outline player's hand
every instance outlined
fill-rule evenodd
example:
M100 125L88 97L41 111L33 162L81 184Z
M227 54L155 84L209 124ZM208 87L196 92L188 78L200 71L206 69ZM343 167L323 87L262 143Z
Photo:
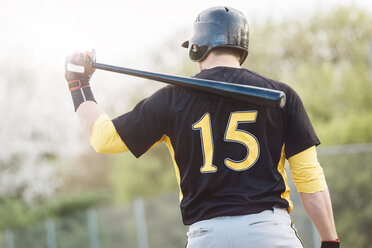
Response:
M95 101L93 94L91 90L89 82L91 77L95 70L92 66L92 62L95 62L95 52L94 50L91 52L84 52L86 53L77 52L67 57L65 63L65 77L68 83L68 86L71 93L74 105L76 111L80 104L86 101Z
M340 247L340 243L338 239L337 239L333 241L322 241L321 248L338 248Z
M89 87L89 81L91 77L95 70L92 66L92 62L95 62L95 52L93 49L92 52L84 52L86 53L77 52L67 57L65 63L65 77L68 83L70 91L79 90L80 88Z

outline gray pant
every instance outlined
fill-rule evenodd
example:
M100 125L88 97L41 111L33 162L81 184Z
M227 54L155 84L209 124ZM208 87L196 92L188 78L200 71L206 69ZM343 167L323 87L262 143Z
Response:
M294 229L293 222L288 213L285 209L274 208L274 210L267 210L260 213L240 216L230 216L214 218L197 222L191 225L187 234L188 238L188 243L187 248L280 248L300 248L304 247L301 241L297 235L297 231Z

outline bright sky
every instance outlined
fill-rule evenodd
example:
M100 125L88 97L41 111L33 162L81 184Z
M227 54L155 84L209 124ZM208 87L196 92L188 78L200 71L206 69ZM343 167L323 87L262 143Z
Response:
M76 50L96 49L98 61L109 63L124 63L141 68L141 64L146 64L146 55L158 49L160 44L166 40L173 39L175 43L180 44L190 37L192 23L199 12L212 6L225 5L239 9L247 16L249 21L263 21L269 18L280 20L284 18L300 18L316 11L322 11L337 5L356 5L361 6L372 11L372 2L368 0L313 0L309 1L289 0L262 0L258 1L246 0L232 0L228 1L214 0L192 0L182 1L158 0L154 1L136 0L85 0L81 1L75 0L54 1L50 0L0 0L0 31L1 37L0 44L0 63L12 56L29 57L33 63L42 65L46 63L50 65L63 63L64 57ZM187 33L181 35L177 30L186 30Z

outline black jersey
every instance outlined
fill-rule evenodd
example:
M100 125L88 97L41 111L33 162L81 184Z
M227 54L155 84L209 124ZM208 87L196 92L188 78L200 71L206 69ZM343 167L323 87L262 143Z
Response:
M191 89L174 86L166 86L142 101L131 111L113 120L116 129L123 141L135 156L139 157L159 141L165 141L170 151L175 167L180 189L180 205L184 224L188 225L198 221L219 216L230 216L257 213L277 206L291 210L292 204L289 198L289 189L287 185L284 164L285 159L319 143L299 96L286 84L264 77L245 69L225 67L217 67L200 72L194 77L262 87L284 91L288 101L283 109L256 106L249 103Z

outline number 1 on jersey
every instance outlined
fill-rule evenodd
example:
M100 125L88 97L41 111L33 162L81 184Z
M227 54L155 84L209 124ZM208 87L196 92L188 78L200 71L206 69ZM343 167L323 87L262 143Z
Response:
M213 143L210 114L209 113L205 113L199 121L193 124L193 126L192 126L194 130L200 130L201 141L202 145L203 153L204 160L203 165L200 170L203 173L212 173L217 171L217 167L212 164L213 156Z

